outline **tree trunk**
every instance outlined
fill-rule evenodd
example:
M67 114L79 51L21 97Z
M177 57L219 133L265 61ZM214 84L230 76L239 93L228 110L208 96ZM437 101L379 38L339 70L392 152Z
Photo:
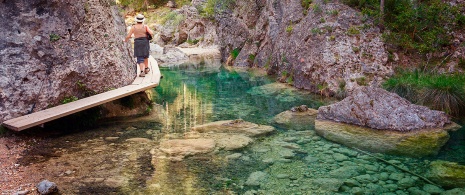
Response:
M384 8L385 0L380 0L380 10L379 23L379 27L382 33L384 30Z

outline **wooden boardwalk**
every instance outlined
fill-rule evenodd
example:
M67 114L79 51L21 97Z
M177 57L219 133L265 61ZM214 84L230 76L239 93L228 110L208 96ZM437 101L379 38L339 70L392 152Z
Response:
M87 109L124 97L143 91L156 87L159 83L161 78L161 74L156 60L150 56L149 59L149 66L151 70L145 77L139 77L137 76L133 83L127 86L99 94L72 102L54 107L44 110L9 120L3 122L3 126L15 131L21 131L32 127L37 126L56 119ZM140 73L139 67L136 72Z

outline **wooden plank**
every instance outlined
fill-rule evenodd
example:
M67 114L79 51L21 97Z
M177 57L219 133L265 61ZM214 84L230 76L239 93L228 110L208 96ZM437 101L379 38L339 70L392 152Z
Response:
M3 125L8 128L17 131L19 131L45 123L68 115L84 110L121 98L149 89L156 87L159 84L152 83L148 83L150 84L131 85L120 88L76 101L61 105L48 109L44 110L20 117L3 122Z
M146 79L141 76L140 84L136 85L133 84L86 98L37 112L27 115L16 118L3 122L3 125L8 128L17 131L21 131L25 129L39 125L68 115L100 105L111 101L153 88L158 86L161 75L156 60L150 56L149 62L151 66L151 70ZM152 82L157 81L159 82Z

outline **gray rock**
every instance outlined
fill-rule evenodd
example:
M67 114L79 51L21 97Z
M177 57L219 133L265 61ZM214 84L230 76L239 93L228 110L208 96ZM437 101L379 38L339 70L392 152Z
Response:
M431 184L425 184L422 189L426 192L430 194L434 194L432 195L438 194L440 194L445 191L443 189Z
M329 175L332 177L342 179L346 179L354 177L360 174L361 170L361 168L357 166L343 166L345 167L341 167L330 172Z
M409 189L408 187L408 192L413 195L428 195L430 194L426 192L421 190L420 188L416 187L410 187Z
M410 187L414 186L416 181L410 177L405 177L403 178L397 182L397 186L398 185L400 189L406 189Z
M47 194L51 194L51 193L59 191L57 185L53 182L51 182L47 180L44 180L39 183L38 183L36 187L38 192L43 195Z
M341 162L349 159L348 157L342 154L336 153L334 154L333 155L334 160L339 161L337 162Z
M48 1L36 2L27 1L23 2L1 3L0 10L3 20L0 20L1 32L4 36L0 37L0 103L0 123L9 119L24 115L35 105L33 113L55 105L62 104L64 98L73 96L81 97L90 92L104 92L111 88L118 88L130 84L135 76L135 66L131 44L121 42L123 38L127 33L124 21L120 15L116 6L110 6L107 1L77 1L72 3L63 1ZM45 9L37 9L41 7Z
M318 114L317 119L335 121L367 127L374 129L402 131L408 131L431 128L442 128L451 123L449 118L444 112L432 110L424 106L420 106L412 104L407 100L394 93L391 93L381 88L369 87L360 87L355 89L350 96L339 102L328 106L323 106L318 109Z
M245 183L245 185L252 186L260 186L267 178L268 174L264 172L260 171L256 171L258 172L254 172L250 175Z
M25 195L29 193L29 190L22 190L24 191L19 191L13 194L16 195Z
M403 177L404 179L404 173L392 173L391 175L390 173L389 179L391 180L398 181L402 179Z

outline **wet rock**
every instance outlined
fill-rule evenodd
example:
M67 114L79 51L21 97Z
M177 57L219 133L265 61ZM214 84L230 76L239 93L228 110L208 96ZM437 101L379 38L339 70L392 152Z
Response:
M218 121L201 125L196 126L191 129L195 131L202 133L212 132L219 133L235 133L244 134L248 136L254 137L258 136L265 135L274 131L276 130L273 127L265 125L260 125L252 123L238 119L239 120L234 120Z
M58 191L58 189L57 185L53 182L51 182L47 180L44 180L37 184L37 190L40 194L44 195L46 194L50 194Z
M281 157L286 159L290 159L295 157L295 153L292 150L288 149L283 149L279 151L279 153Z
M108 141L114 141L119 139L119 137L106 137L105 140Z
M359 173L362 171L360 167L356 166L345 166L331 171L329 174L332 177L340 179L346 179L354 177L361 174Z
M349 180L344 181L344 184L348 186L349 187L354 187L361 186L361 185L357 180L351 179L347 179Z
M352 125L330 121L316 120L315 125L315 130L317 134L329 140L349 146L373 152L377 152L395 155L400 155L414 157L421 157L431 155L436 155L441 147L446 143L449 138L449 134L443 129L429 129L406 132L398 132L394 131L378 130Z
M441 193L445 191L443 189L431 184L425 184L422 189L426 192L433 195L441 194Z
M276 178L281 179L285 179L289 178L289 175L287 174L280 174L276 175Z
M389 178L390 180L399 181L404 178L404 173L393 173L391 174L390 174Z
M330 178L319 178L311 181L311 184L318 188L322 190L335 192L339 191L339 189L343 184L344 182L338 179Z
M306 110L297 112L289 111L285 111L277 115L273 118L274 121L279 127L287 129L302 130L314 129L315 122L314 124L314 122L316 117L318 113L318 111L314 109L309 109L307 108Z
M236 153L226 156L226 159L231 160L239 159L242 155L241 153Z
M435 161L430 164L430 166L429 170L427 174L427 178L440 185L443 187L450 188L464 188L465 186L465 166L461 165L458 164L454 162L442 161Z
M250 175L245 183L245 185L250 186L259 186L267 179L268 175L267 173L260 171L256 171L258 172L254 172Z
M336 153L334 154L333 155L334 160L339 161L337 162L341 162L349 159L348 157L342 154Z
M428 193L425 193L427 192L421 190L420 188L416 187L411 187L406 190L410 193L408 194L417 195L428 195Z
M400 189L406 189L410 187L414 186L416 181L410 177L405 177L403 178L397 182L397 186L398 185Z
M217 141L217 146L222 149L227 150L234 150L246 147L247 146L253 142L253 139L249 137L242 135L227 135L223 136L221 137L223 138L215 139L216 143Z
M371 175L366 174L364 175L360 175L356 177L353 178L355 179L361 183L366 183L364 184L376 182L379 180L376 178L371 176Z
M399 187L395 184L388 184L384 185L384 188L392 192L396 191L398 188Z
M448 190L444 192L441 193L441 195L461 195L465 194L465 188L453 188L455 189Z
M204 139L198 138L200 139L181 139L165 140L160 143L160 150L167 156L165 157L175 161L179 161L186 157L186 156L190 156L200 154L204 154L212 152L215 148L216 142L212 139Z

